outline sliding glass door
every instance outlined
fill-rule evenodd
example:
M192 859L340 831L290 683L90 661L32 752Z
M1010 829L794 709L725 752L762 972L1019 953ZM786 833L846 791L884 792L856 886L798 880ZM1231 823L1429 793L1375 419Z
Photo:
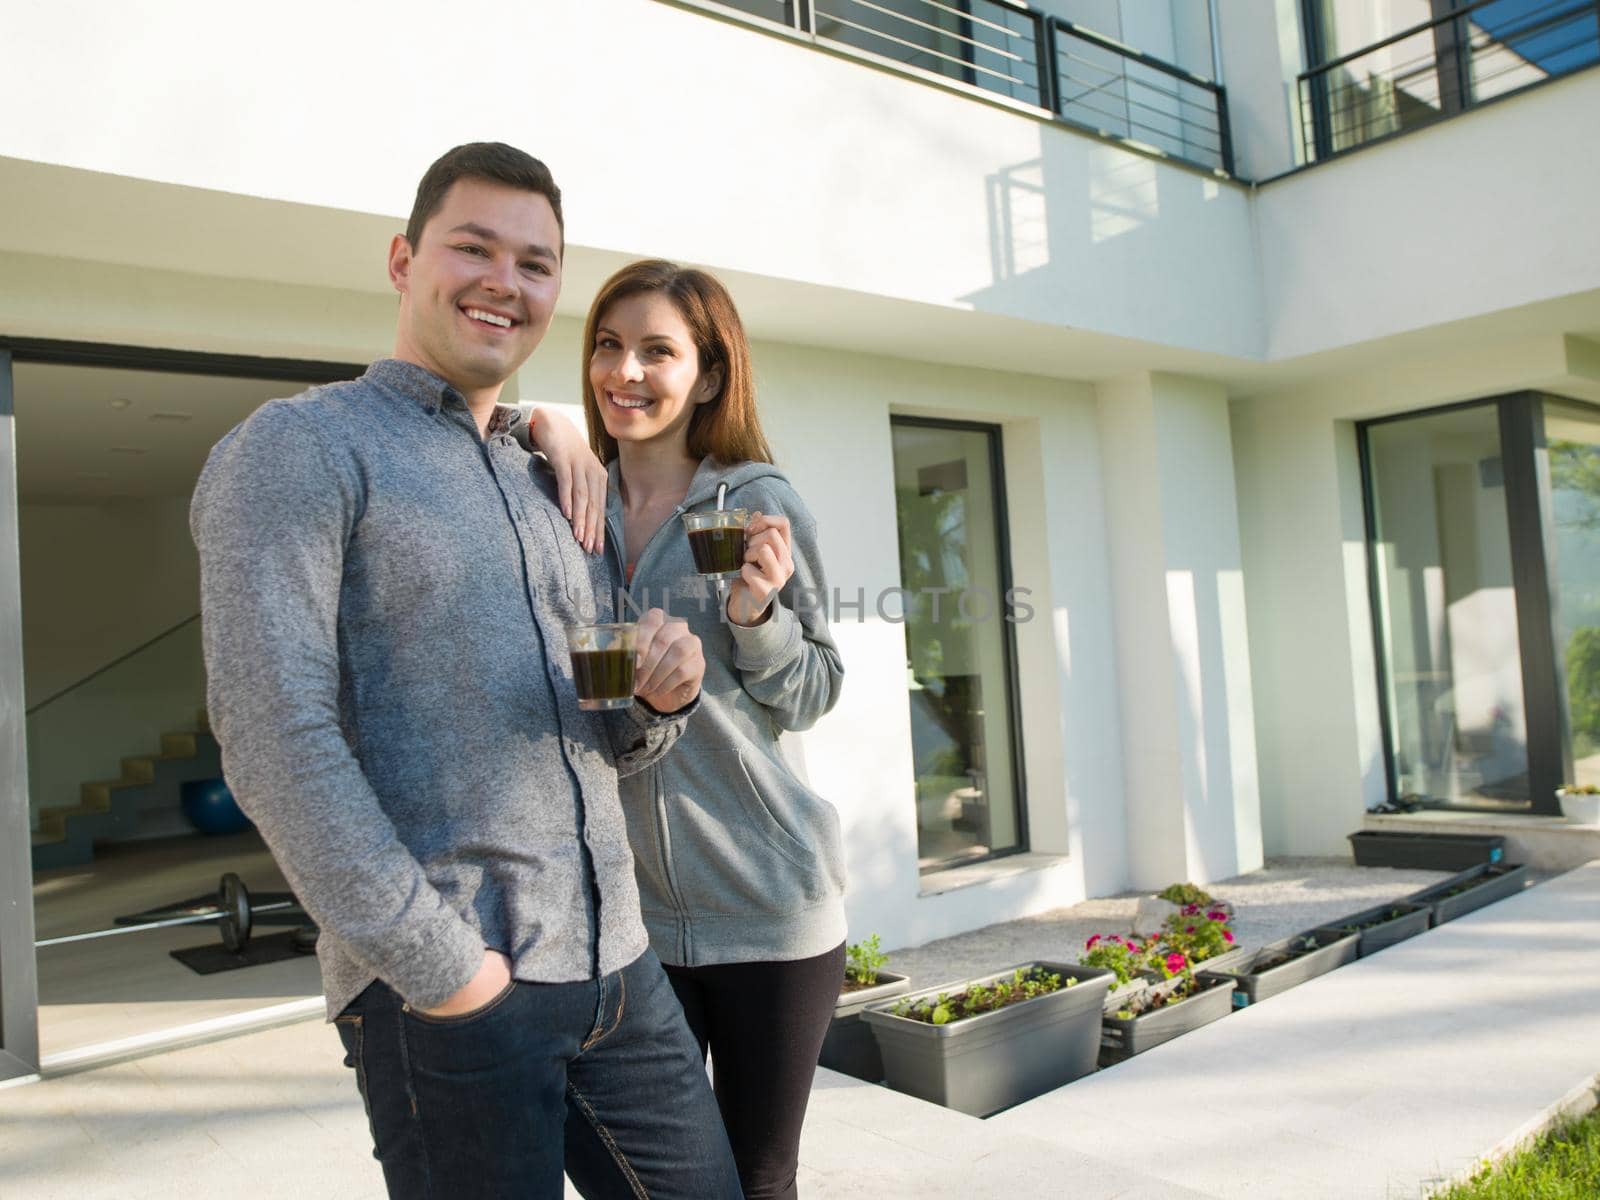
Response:
M1543 813L1558 812L1554 789L1575 777L1600 782L1600 411L1575 402L1527 393L1365 423L1360 429L1384 729L1392 797L1404 806Z

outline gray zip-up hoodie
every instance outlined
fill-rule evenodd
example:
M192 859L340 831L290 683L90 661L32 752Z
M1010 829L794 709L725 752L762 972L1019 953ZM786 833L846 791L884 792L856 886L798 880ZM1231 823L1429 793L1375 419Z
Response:
M828 628L815 521L783 474L767 463L720 464L707 457L701 464L678 511L715 508L719 484L727 483L726 506L785 516L791 522L794 575L774 599L766 621L748 630L729 623L712 585L696 574L684 525L674 513L640 552L627 592L640 609L658 605L687 620L704 645L706 667L700 706L671 754L619 785L651 947L664 963L689 966L758 961L793 961L824 953L845 940L844 863L839 819L832 805L810 789L780 745L783 732L806 730L835 705L844 671ZM612 464L608 516L609 560L619 584L624 580L624 536L617 463Z

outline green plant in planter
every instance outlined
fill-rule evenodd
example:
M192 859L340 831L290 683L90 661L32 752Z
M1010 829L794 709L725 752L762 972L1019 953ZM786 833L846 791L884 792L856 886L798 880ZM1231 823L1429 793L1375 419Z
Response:
M1214 903L1213 897L1192 883L1185 882L1171 885L1158 894L1158 898L1179 906L1200 905L1210 905Z
M1391 921L1397 920L1407 915L1406 911L1398 908L1391 908L1378 915L1357 924L1346 924L1338 927L1341 932L1352 933L1357 933L1383 925Z
M1107 935L1095 934L1086 941L1085 953L1080 956L1081 964L1111 970L1115 976L1117 988L1126 985L1136 973L1152 969L1147 956L1151 943L1142 943L1134 937L1123 937L1115 934Z
M1158 941L1164 957L1179 954L1191 964L1202 962L1226 952L1233 947L1235 939L1230 927L1231 915L1224 910L1188 903L1166 919Z
M1147 1012L1178 1003L1195 995L1204 989L1204 984L1191 976L1169 990L1149 991L1135 996L1114 1015L1119 1019L1127 1020Z
M1562 788L1566 793L1576 795L1593 795L1600 794L1600 786L1592 785L1583 785L1567 784Z
M934 999L902 1000L891 1010L894 1015L936 1025L941 1025L993 1011L1030 999L1074 986L1078 980L1038 968L1026 971L1018 968L1010 980L1002 979L990 985L972 984L965 991L954 994L940 993Z
M1251 969L1257 973L1278 967L1321 948L1320 944L1315 937L1307 935L1296 938L1288 947L1281 951L1254 963Z
M875 933L857 943L849 944L846 949L847 959L845 974L845 985L847 990L854 990L875 985L878 981L878 973L888 965L888 956L881 951L879 936Z

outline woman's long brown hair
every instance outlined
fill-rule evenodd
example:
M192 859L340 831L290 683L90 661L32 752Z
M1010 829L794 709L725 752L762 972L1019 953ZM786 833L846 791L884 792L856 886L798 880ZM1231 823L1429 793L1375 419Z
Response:
M581 370L583 404L591 447L601 462L609 464L618 454L617 442L607 433L589 377L589 365L594 355L599 323L615 302L635 295L658 292L670 299L688 326L697 351L701 374L720 367L723 377L719 394L695 408L687 429L688 452L698 460L709 455L723 463L774 462L757 414L751 358L745 331L731 296L719 281L706 272L657 259L636 262L618 271L602 286L591 307L585 324Z

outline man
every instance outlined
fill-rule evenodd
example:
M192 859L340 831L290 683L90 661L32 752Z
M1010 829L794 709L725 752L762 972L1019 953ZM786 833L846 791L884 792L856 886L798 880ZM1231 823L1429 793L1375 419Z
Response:
M448 152L423 177L407 230L391 243L388 272L401 300L394 354L357 379L266 404L216 446L196 488L191 523L200 554L210 710L230 783L322 932L318 946L328 1004L365 1102L391 1197L560 1196L563 1165L586 1196L738 1196L737 1177L697 1050L643 931L616 779L664 754L696 703L704 667L699 641L656 609L642 617L635 705L617 714L578 710L564 629L608 614L603 568L579 549L556 505L549 471L514 443L499 389L544 337L559 291L563 245L559 191L542 163L504 144L470 144Z

